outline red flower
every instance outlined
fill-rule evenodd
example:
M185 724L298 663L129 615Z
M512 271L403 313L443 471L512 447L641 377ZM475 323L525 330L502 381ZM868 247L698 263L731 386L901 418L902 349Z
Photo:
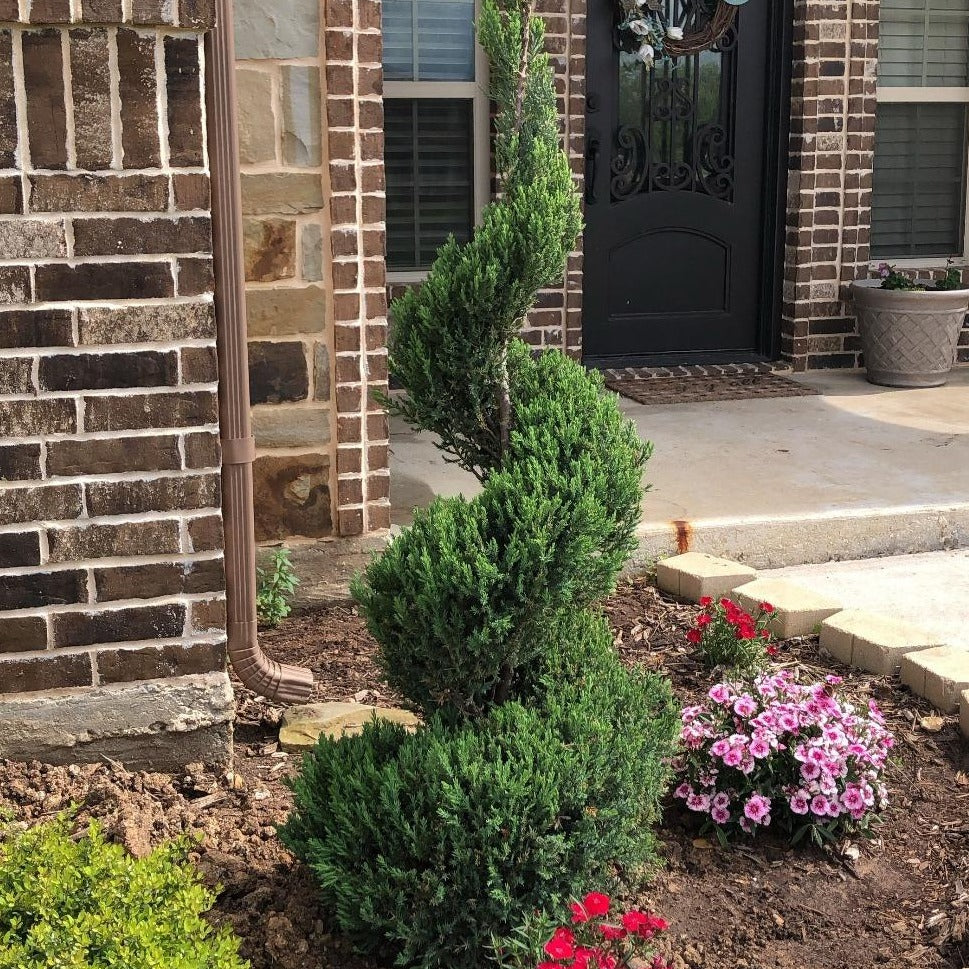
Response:
M609 896L602 893L594 892L590 892L585 897L583 901L583 907L590 917L603 916L608 913L610 905L610 900Z
M538 964L537 969L562 969L558 962L544 961Z
M776 611L773 605L765 601L760 603L759 604L759 609L763 612L768 613L772 613Z
M719 600L719 605L729 612L729 611L737 609L736 605L733 601L728 598L724 597Z
M589 963L597 954L598 950L586 947L578 947L575 951L575 957L570 969L587 969Z
M699 603L698 603L701 607L705 608L711 605L713 600L710 596L704 596L699 599Z
M712 617L706 613L701 613L696 618L695 623L697 627L702 628L708 625L712 622Z
M572 912L572 923L583 923L589 920L589 915L583 906L579 903L571 903L570 908Z
M776 657L779 653L779 649L777 645L773 644L768 646L766 651L769 657Z
M619 961L613 955L599 951L596 954L595 959L598 969L615 969Z
M544 947L545 953L555 959L565 959L571 957L575 951L575 938L573 933L568 928L560 927L555 932L551 940L546 943Z
M700 643L702 639L702 635L699 629L689 629L686 634L686 638L688 642L695 645Z
M626 937L627 933L626 929L618 926L607 924L601 924L599 927L601 934L608 940L620 940Z
M670 925L665 919L649 914L636 911L630 911L624 915L622 919L623 925L628 931L633 932L645 938L650 938L657 932L666 930Z
M660 955L658 954L654 956L649 965L649 969L672 969L671 965L665 961L665 959Z

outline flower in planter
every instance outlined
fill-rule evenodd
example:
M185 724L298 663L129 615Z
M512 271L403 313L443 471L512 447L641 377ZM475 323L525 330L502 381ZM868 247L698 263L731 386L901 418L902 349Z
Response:
M571 925L558 926L542 948L544 959L538 963L537 969L626 969L634 964L645 969L671 969L662 955L656 954L651 942L659 934L668 929L669 923L661 917L634 909L617 912L610 917L612 902L609 896L598 892L589 892L582 901L571 903Z
M778 648L767 626L775 610L774 606L766 602L759 603L756 619L727 597L715 602L708 596L698 600L702 610L695 619L693 626L686 634L687 641L698 647L707 665L711 667L721 666L740 674L756 672L766 667L769 658L777 655Z
M775 824L791 834L795 842L809 834L816 843L867 827L877 812L887 807L887 792L881 776L894 740L873 700L864 712L836 694L842 679L833 675L818 683L802 685L786 670L747 682L721 682L709 690L705 702L682 710L681 740L685 749L674 764L680 781L673 794L690 810L706 815L721 841L738 829L748 834Z

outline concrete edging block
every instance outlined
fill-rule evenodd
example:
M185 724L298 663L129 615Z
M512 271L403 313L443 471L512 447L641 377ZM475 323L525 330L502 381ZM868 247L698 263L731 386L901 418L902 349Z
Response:
M925 650L906 654L901 660L901 681L915 693L928 700L943 713L954 713L959 703L960 695L969 689L969 651L946 646L940 646Z
M880 675L891 675L899 670L903 656L909 653L940 646L938 638L913 625L881 615L860 610L848 609L830 616L821 623L820 645L832 655L844 663Z
M770 630L780 639L811 635L824 620L842 610L841 604L786 580L771 578L759 578L733 589L734 596L742 607L755 615L761 602L767 602L776 608L769 625Z
M962 693L960 700L960 724L961 730L964 736L969 740L969 688Z
M698 552L687 552L659 561L656 566L657 583L660 589L673 595L695 602L704 597L718 598L724 596L738 585L756 579L757 573L755 569L737 562Z

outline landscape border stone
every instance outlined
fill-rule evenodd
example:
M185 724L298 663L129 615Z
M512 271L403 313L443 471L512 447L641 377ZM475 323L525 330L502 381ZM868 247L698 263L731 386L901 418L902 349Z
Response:
M821 623L820 645L832 655L844 663L880 675L889 675L899 672L902 657L909 653L942 645L937 637L911 624L878 614L860 610L849 609L835 614Z
M673 595L696 601L705 596L713 598L724 596L739 584L756 579L757 571L746 565L699 552L687 552L658 562L656 566L657 583L660 589Z

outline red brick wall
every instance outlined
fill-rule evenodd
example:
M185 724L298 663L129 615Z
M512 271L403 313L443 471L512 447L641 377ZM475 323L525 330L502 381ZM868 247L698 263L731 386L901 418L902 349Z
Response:
M387 328L385 250L385 187L383 153L381 0L325 0L326 71L325 92L328 127L334 342L334 390L337 418L337 529L340 536L352 536L390 526L388 424L386 415L372 394L387 388Z
M17 4L0 2L0 152L0 694L98 686L224 670L224 590L209 195L204 127L201 32L212 21L205 2L133 0L124 19L120 3L34 2L31 22L18 20Z
M796 370L857 366L860 347L850 306L846 301L848 283L868 274L878 23L878 2L797 0L795 7L792 107L781 346L782 357L791 361Z

